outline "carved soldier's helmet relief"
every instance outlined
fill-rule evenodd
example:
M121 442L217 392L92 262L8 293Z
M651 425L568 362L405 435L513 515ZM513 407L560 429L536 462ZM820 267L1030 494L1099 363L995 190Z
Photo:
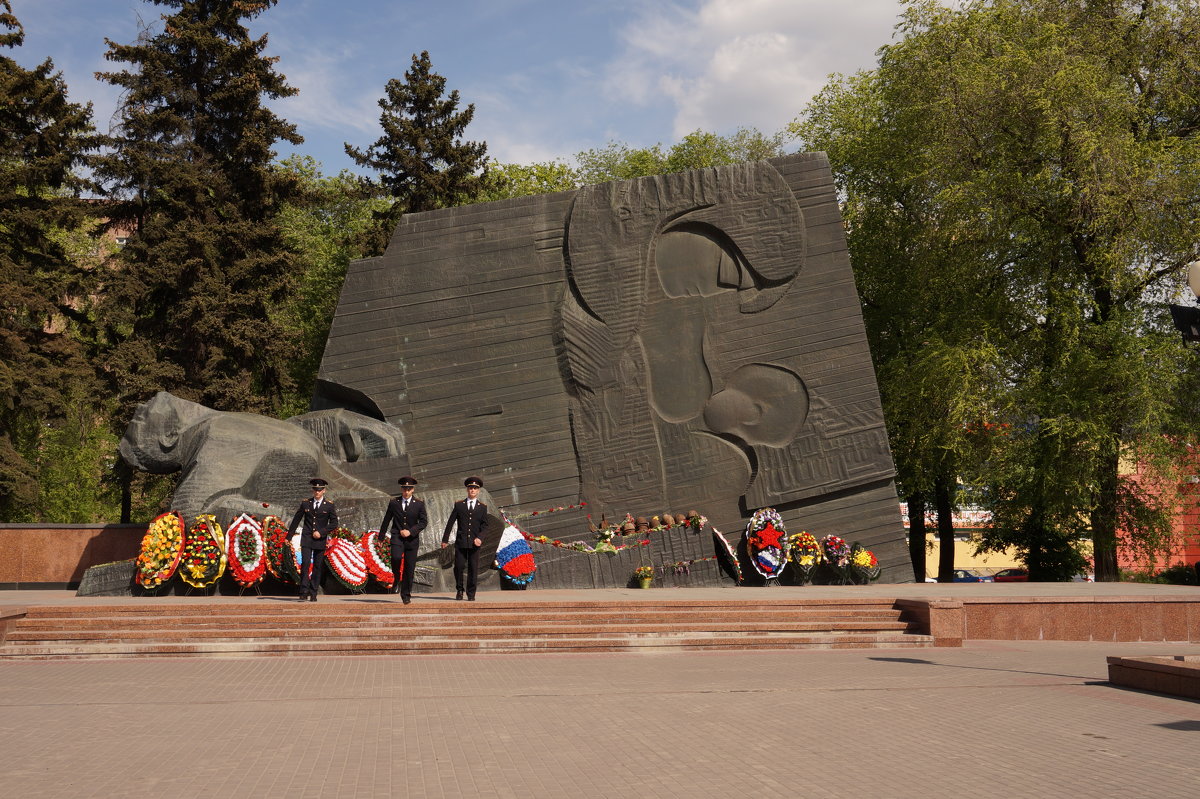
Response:
M575 427L585 482L594 486L614 483L608 461L623 456L631 468L616 492L644 490L646 497L666 499L666 472L689 471L698 463L720 474L742 493L752 483L759 463L753 447L787 447L803 427L808 411L808 392L798 372L768 349L755 353L755 329L770 326L771 310L790 290L804 263L806 236L803 215L789 187L771 164L755 163L583 188L574 200L567 231L567 261L570 292L562 317L564 347L579 407ZM588 481L589 467L604 472Z

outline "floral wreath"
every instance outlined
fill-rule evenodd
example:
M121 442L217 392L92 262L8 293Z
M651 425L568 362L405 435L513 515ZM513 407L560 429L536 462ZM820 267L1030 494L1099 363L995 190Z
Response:
M364 534L360 543L366 567L370 575L380 584L386 588L393 587L396 577L392 571L390 562L391 548L389 540L377 530L371 530Z
M755 512L747 526L745 536L748 554L755 569L765 578L779 578L788 557L786 532L781 516L772 508L764 508Z
M505 517L503 511L500 512L506 523L496 553L495 564L504 578L514 585L526 585L534 579L537 568L533 553L524 533Z
M797 566L803 568L811 568L819 564L823 558L821 545L814 536L804 531L789 536L789 559Z
M266 562L268 571L277 579L294 584L300 584L300 568L297 549L292 546L287 528L279 517L271 515L263 519L263 532L266 548Z
M354 593L362 593L368 576L367 563L357 537L346 527L338 527L329 533L325 557L332 573L347 589Z
M735 549L729 542L727 538L717 528L713 527L712 530L715 541L720 545L719 550L724 554L731 565L735 575L736 583L741 584L744 578L740 562Z
M141 548L135 563L135 581L145 589L153 589L170 579L178 567L183 551L185 526L182 516L176 511L170 511L160 515L153 520L143 538Z
M221 528L212 514L202 514L197 516L187 534L178 571L182 580L194 588L204 589L217 582L226 569L227 559L222 543L223 536Z
M226 550L230 574L242 588L248 588L261 580L266 572L267 566L266 547L261 526L254 516L243 512L230 526L226 535Z
M821 545L825 561L834 567L841 568L849 564L850 546L840 537L831 534L821 538Z

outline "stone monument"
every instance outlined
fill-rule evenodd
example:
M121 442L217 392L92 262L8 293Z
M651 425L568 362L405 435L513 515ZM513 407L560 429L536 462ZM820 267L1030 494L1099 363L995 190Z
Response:
M452 489L468 474L481 474L494 500L512 512L586 503L598 519L699 509L720 529L736 537L755 508L775 506L791 530L836 535L874 549L889 580L909 579L908 563L884 421L828 162L822 154L800 154L754 163L602 184L568 192L405 215L382 257L355 261L349 268L320 369L313 409L352 412L402 429L409 469L425 488ZM580 512L530 519L528 528L564 539L588 534Z

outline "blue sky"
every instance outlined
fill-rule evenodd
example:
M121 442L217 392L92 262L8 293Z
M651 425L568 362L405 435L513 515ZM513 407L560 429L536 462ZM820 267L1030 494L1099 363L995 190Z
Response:
M487 141L490 156L504 162L566 160L579 151L619 140L634 146L670 145L695 128L726 134L747 125L772 133L786 126L834 73L873 67L877 48L891 41L901 0L542 0L283 0L252 23L254 34L269 34L268 54L280 57L277 67L300 94L275 103L276 112L296 124L307 141L296 150L319 159L328 174L354 166L343 150L343 141L363 148L379 137L377 102L388 79L402 76L415 53L428 49L434 69L477 110L467 138ZM10 0L26 31L25 46L9 53L26 67L51 56L67 81L73 101L93 101L97 126L106 129L117 105L116 90L93 79L94 72L115 66L103 59L106 37L123 44L135 40L140 22L160 27L163 8L141 0Z

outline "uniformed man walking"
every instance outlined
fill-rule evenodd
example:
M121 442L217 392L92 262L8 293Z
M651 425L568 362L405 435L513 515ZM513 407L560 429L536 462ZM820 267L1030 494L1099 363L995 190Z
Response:
M467 498L456 501L446 524L441 546L448 546L451 531L457 527L455 546L455 558L453 571L456 584L456 600L462 600L465 592L468 601L475 601L479 552L488 529L488 507L477 498L483 484L479 477L469 477L464 482L467 492ZM466 579L464 584L464 566L466 571Z
M401 497L390 499L379 533L388 537L391 545L391 562L394 579L392 592L400 594L404 604L410 604L413 579L421 532L427 527L427 510L424 502L414 496L417 481L412 476L404 476L398 480L401 490Z
M329 533L338 527L338 518L334 502L325 498L327 481L321 478L314 478L309 481L314 497L302 501L289 527L289 539L297 533L297 527L302 524L301 553L301 582L298 601L317 602L317 591L321 582Z

